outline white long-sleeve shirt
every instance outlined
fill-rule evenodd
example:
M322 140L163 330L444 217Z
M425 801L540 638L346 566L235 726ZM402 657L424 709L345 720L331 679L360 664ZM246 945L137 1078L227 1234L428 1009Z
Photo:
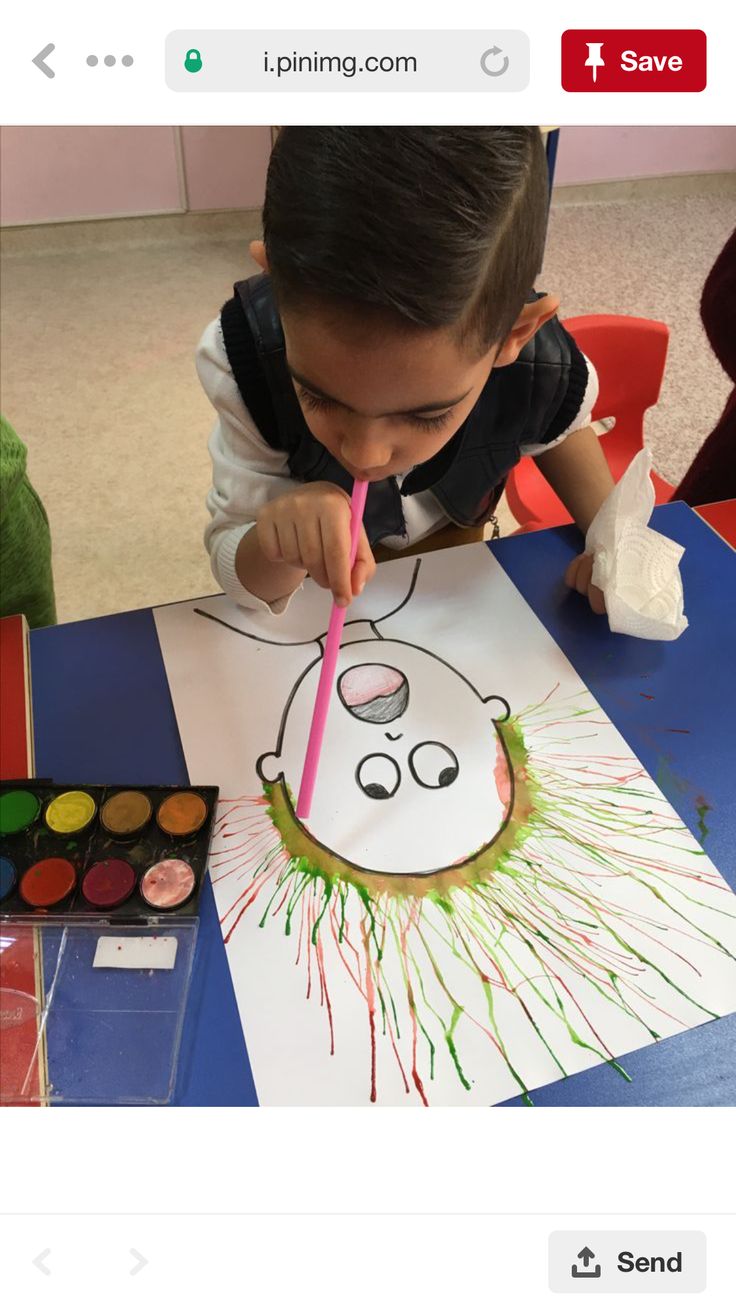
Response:
M205 543L209 553L214 577L225 593L236 603L246 609L280 613L287 607L290 596L268 603L249 592L241 583L235 571L235 558L240 541L255 524L260 508L299 485L291 476L286 453L272 448L260 433L243 400L229 364L219 318L212 321L204 331L197 350L196 363L200 381L218 416L208 444L213 466L212 485L206 498L211 520L205 531ZM396 551L418 542L448 523L448 518L430 490L405 497L402 503L406 535L384 538L382 544ZM564 440L569 434L588 425L598 392L598 379L593 365L588 360L588 385L578 414L566 431L547 445L524 446L522 453L536 456Z

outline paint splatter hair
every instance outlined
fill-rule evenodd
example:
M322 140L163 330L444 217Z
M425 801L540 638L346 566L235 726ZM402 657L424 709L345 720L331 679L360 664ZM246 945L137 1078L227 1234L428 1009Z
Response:
M674 828L668 803L653 796L643 767L633 758L597 756L589 748L600 710L576 699L560 703L555 692L503 724L503 740L513 770L513 805L497 841L474 860L440 871L430 878L396 878L356 871L335 855L329 862L294 820L281 784L266 785L262 795L221 801L210 865L226 944L254 914L261 929L278 927L292 940L296 964L304 971L306 998L323 1008L330 1053L339 1039L331 1003L331 967L344 969L364 1007L368 1058L365 1098L379 1099L378 1052L382 1042L391 1052L406 1094L430 1104L440 1061L444 1061L466 1092L498 1062L527 1099L530 1079L525 1061L543 1056L550 1078L567 1076L571 1049L585 1052L589 1063L605 1061L629 1081L594 1018L602 1003L641 1033L641 1043L659 1038L663 1025L685 1026L715 1015L678 981L678 969L688 965L689 943L734 958L704 922L699 890L706 885L726 892L721 915L733 917L727 891L714 869L697 876L687 864L688 836ZM614 893L622 880L632 879L645 895L640 912L623 911ZM656 999L648 982L654 974L664 984L664 999ZM487 1057L477 1066L477 1035L486 1043ZM521 1022L526 1042L510 1040ZM443 960L453 962L452 978L445 971ZM587 738L578 755L574 742Z

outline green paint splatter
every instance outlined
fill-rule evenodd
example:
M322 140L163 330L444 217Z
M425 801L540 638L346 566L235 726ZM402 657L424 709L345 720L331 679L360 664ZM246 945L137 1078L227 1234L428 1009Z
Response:
M632 1080L605 1043L606 1010L647 1040L659 1040L670 1004L681 1026L713 1013L686 985L689 943L693 938L733 960L724 942L701 925L703 888L717 885L707 867L696 877L681 823L652 791L642 767L632 756L616 760L592 753L599 707L549 698L502 725L503 746L515 786L515 804L503 831L492 844L429 879L369 874L316 846L294 816L293 799L280 783L264 787L265 796L226 804L242 804L244 826L263 855L252 863L247 895L265 905L258 925L280 918L284 934L291 937L296 918L297 958L304 967L303 927L320 961L319 999L332 1023L325 968L342 970L378 1022L378 1033L396 1061L407 1094L414 1089L424 1102L443 1065L465 1091L497 1084L501 1067L530 1105L529 1081L569 1077L571 1068L604 1062L627 1081ZM236 893L222 920L227 942L243 917L243 864L234 866L226 841L222 852ZM688 789L662 757L656 782L664 793ZM627 881L643 893L654 908L630 908L640 902L620 892ZM697 800L700 840L708 836L706 800ZM717 908L711 892L706 908L733 920L732 900ZM478 1034L487 1042L485 1058L479 1063Z
M698 817L698 835L702 845L709 834L709 828L705 821L705 817L711 810L711 805L700 796L696 802L696 810Z

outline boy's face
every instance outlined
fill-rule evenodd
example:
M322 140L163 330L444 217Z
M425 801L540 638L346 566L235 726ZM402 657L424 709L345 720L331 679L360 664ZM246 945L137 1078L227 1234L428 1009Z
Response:
M559 298L548 295L524 306L507 339L479 355L472 341L462 345L448 328L401 327L359 310L285 309L281 314L288 363L299 402L311 432L355 478L374 481L406 471L432 458L453 437L473 408L493 368L512 364L525 344L559 310ZM263 271L270 271L264 243L259 240L250 243L251 256Z
M399 329L372 321L363 322L353 313L333 316L317 309L285 312L282 317L288 362L299 402L312 434L334 455L353 477L375 481L407 470L430 459L450 440L473 408L487 380L499 349L495 345L480 357L454 339L448 329Z

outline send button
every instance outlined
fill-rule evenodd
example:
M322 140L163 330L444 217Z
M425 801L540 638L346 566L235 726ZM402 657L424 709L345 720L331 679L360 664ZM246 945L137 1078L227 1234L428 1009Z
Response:
M644 1231L587 1231L555 1231L549 1237L549 1286L553 1292L566 1294L627 1293L693 1294L704 1291L706 1286L706 1238L702 1232Z

